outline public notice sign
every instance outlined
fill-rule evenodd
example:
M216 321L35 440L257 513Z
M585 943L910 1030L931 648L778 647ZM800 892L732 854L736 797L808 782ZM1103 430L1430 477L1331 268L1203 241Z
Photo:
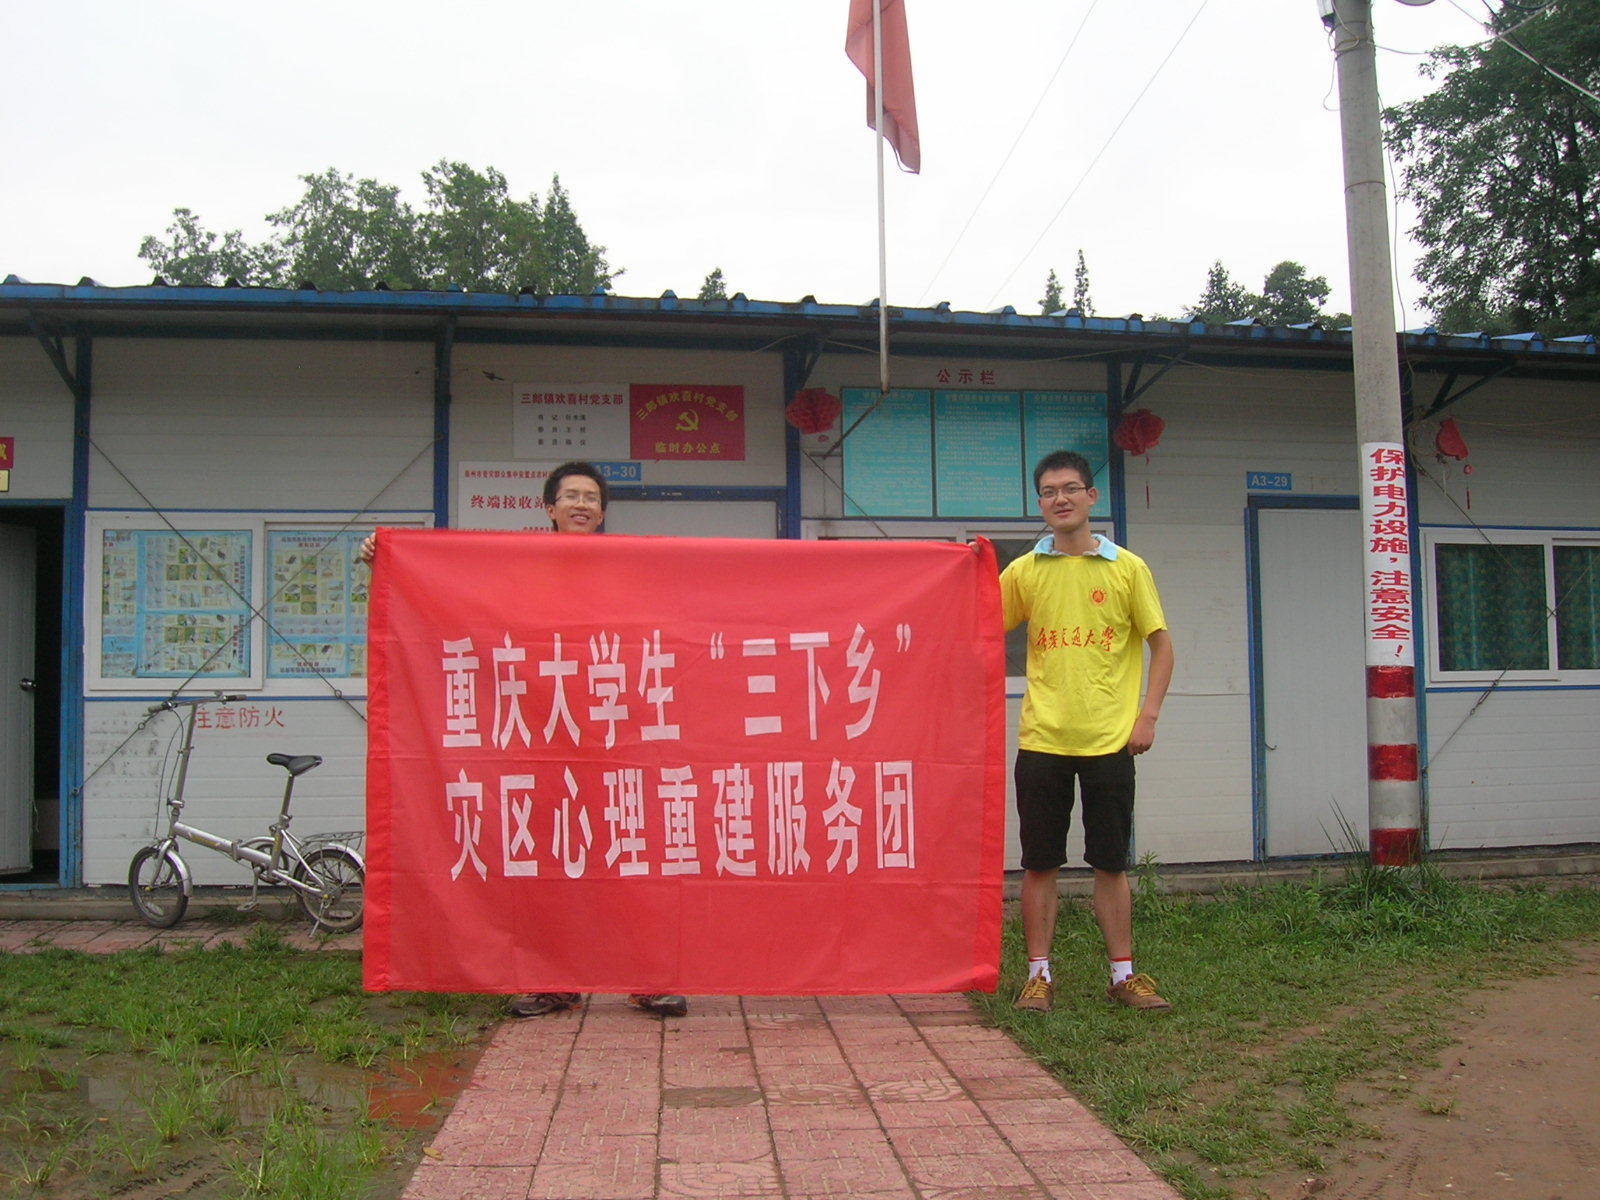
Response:
M553 991L798 994L994 989L998 973L1004 794L1004 657L995 557L989 544L838 543L382 530L372 590L365 980L370 990Z

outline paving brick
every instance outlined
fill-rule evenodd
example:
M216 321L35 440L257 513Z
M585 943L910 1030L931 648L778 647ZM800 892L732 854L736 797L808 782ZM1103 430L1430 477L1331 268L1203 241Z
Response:
M533 1174L532 1167L499 1167L453 1166L424 1160L416 1171L402 1196L402 1200L522 1200L527 1195Z
M786 1191L790 1196L803 1194L842 1195L898 1190L906 1187L907 1176L893 1155L881 1153L870 1157L788 1160L779 1156L779 1170Z
M817 1128L773 1129L772 1137L779 1159L785 1162L861 1158L892 1154L892 1148L883 1130L875 1126L844 1129Z
M662 1162L660 1169L660 1197L704 1198L711 1200L750 1200L754 1198L778 1196L782 1194L776 1165L770 1157L755 1161L718 1163L712 1162Z
M907 1173L919 1188L980 1188L985 1190L1002 1187L1025 1186L1038 1182L1018 1157L1011 1153L1000 1155L965 1155L961 1154L909 1157L903 1159Z
M535 1169L528 1195L533 1200L566 1200L570 1197L591 1197L597 1200L652 1200L656 1195L657 1142L654 1136L618 1136L583 1132L548 1144Z

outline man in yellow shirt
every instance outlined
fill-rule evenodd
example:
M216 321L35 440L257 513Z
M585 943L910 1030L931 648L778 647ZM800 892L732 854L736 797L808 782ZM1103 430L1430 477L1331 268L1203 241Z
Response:
M1128 874L1135 786L1134 757L1150 749L1174 665L1173 645L1153 579L1145 561L1089 529L1089 517L1098 496L1089 462L1079 454L1060 450L1043 458L1033 472L1040 511L1051 533L1002 572L1001 587L1006 629L1028 623L1027 687L1020 721L1015 780L1023 855L1022 913L1030 975L1015 1005L1020 1009L1049 1010L1054 992L1049 960L1058 912L1058 882L1076 789L1081 796L1086 860L1094 870L1093 908L1111 964L1110 1001L1149 1011L1171 1008L1148 976L1133 971L1131 891ZM1141 702L1144 647L1150 652L1150 680Z

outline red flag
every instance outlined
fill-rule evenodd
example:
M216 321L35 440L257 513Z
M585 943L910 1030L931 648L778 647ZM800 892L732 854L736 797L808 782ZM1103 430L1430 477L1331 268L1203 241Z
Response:
M907 25L903 0L875 0L881 7L880 23L882 40L884 136L889 142L903 167L913 173L920 173L920 144ZM875 78L873 44L873 0L851 0L846 42L847 55L865 77L867 84L867 124L876 129Z

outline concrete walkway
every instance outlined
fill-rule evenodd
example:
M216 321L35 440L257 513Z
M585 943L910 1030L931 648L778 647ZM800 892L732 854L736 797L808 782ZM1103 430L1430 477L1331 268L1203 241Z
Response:
M961 995L884 997L694 997L686 1019L661 1019L630 1008L622 997L594 996L578 1011L501 1024L403 1194L406 1200L648 1200L672 1198L835 1200L1176 1200L1177 1194L1004 1034L986 1026ZM47 944L93 952L244 940L250 927L188 923L160 932L124 920L0 920L0 951L24 952ZM299 922L284 929L291 944L338 951L359 949L357 936L318 940Z

